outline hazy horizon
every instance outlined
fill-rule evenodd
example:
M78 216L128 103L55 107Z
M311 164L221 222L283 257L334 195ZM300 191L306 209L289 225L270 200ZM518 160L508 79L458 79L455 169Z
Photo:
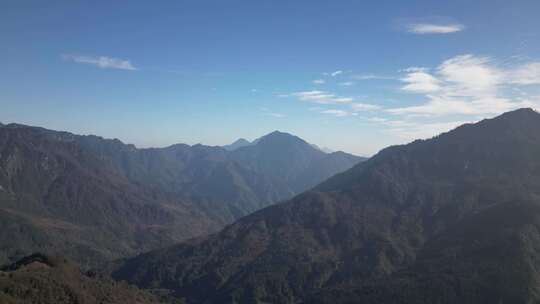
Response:
M99 134L89 133L79 133L68 130L53 129L46 126L38 125L27 124L18 122L6 122L0 121L0 124L6 125L13 124L19 124L27 126L47 129L55 131L68 132L76 135L89 136L96 136L101 137L105 139L119 140L125 144L129 144L134 145L137 149L156 148L164 148L178 144L186 144L191 146L200 144L207 146L217 146L221 147L226 146L232 144L238 140L244 139L252 143L258 139L267 135L271 133L276 132L286 133L293 136L297 136L304 140L310 144L316 145L320 149L322 150L329 149L335 152L343 150L335 150L325 146L320 145L314 142L311 142L302 137L287 131L281 130L276 129L265 133L259 136L252 138L239 137L228 142L223 143L219 144L210 144L202 142L187 142L180 140L176 142L171 143L160 146L150 145L146 146L142 146L126 141L121 138L113 137L107 137ZM359 156L363 156L367 157L372 155L356 155ZM347 151L343 151L343 152L351 153Z
M2 39L0 85L0 121L42 126L46 128L119 139L140 147L162 147L177 143L216 145L229 144L241 137L251 140L276 130L294 134L318 146L368 156L389 145L406 143L418 138L428 138L467 122L473 122L521 107L540 108L540 40L538 36L540 3L533 1L514 3L489 1L438 3L420 1L412 3L343 1L338 5L318 1L272 2L231 1L226 3L203 1L164 2L159 4L145 2L115 3L36 2L11 2L0 14L0 31Z

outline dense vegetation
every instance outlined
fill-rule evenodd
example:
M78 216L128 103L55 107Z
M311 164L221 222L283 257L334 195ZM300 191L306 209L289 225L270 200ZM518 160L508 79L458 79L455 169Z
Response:
M160 303L156 297L125 283L118 283L92 273L86 274L81 272L78 267L63 258L34 254L4 268L0 272L0 303L7 304L70 304L74 303L83 304L93 304L97 303L108 304L122 304L126 303L143 304Z
M287 202L271 206L241 219L215 235L144 254L111 265L109 270L116 279L124 279L146 289L164 289L188 303L519 303L540 302L540 258L540 114L528 109L522 109L472 125L465 125L433 139L387 148L372 158L304 193Z
M86 267L105 261L171 245L179 241L213 232L242 216L311 187L328 177L357 163L361 158L342 153L327 154L313 148L303 140L288 134L276 132L261 138L257 144L231 151L218 147L178 145L157 149L139 149L116 140L109 140L94 136L83 136L14 124L0 126L0 265L36 251L69 256ZM275 158L280 160L279 166L288 169L282 172L269 165Z

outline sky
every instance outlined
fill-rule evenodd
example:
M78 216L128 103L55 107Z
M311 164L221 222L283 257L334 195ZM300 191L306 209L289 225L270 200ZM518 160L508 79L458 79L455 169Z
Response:
M291 133L320 146L368 156L389 145L406 143L418 138L428 138L464 123L473 122L521 107L540 108L540 1L383 1L248 0L138 1L50 1L2 0L0 4L0 122L29 124L81 134L94 134L143 147L161 147L177 143L217 145L228 144L241 137L251 140L276 130Z

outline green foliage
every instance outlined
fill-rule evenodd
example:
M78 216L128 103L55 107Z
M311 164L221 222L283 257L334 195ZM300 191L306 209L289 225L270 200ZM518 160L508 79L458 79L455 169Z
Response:
M155 304L160 303L155 296L124 283L117 283L105 277L99 276L89 276L80 272L78 267L63 258L46 256L41 254L36 254L25 258L5 268L0 274L0 303L19 304L91 304L99 303L110 304L132 303L137 304Z
M540 274L540 205L540 115L532 110L523 109L472 125L465 125L433 139L385 149L371 159L284 203L269 207L241 219L216 235L128 259L112 267L112 275L118 279L125 279L143 288L162 288L189 303L520 303L534 303L540 301Z
M347 154L326 155L290 135L279 135L287 140L264 146L255 145L231 152L218 147L177 145L158 149L139 149L116 140L109 140L94 136L81 136L38 128L12 124L0 127L0 265L37 251L69 256L86 268L107 261L174 244L180 241L214 232L237 218L303 191L335 173L350 167L361 159ZM255 165L253 161L268 164L269 153L261 154L261 149L271 149L270 155L281 155L289 168L301 158L306 164L287 171L288 177L268 170L273 167ZM330 164L320 168L314 160L322 160L321 164ZM277 153L281 145L284 152ZM265 143L275 136L269 136ZM292 151L297 154L285 154Z

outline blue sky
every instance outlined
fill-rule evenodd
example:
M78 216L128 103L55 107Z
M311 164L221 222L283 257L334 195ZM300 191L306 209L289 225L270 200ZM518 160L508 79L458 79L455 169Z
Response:
M386 146L432 136L466 122L474 121L520 107L540 108L540 1L204 1L6 1L0 3L0 122L15 122L114 138L142 147L165 146L176 143L223 145L241 137L252 139L275 130L290 132L318 145L363 155L371 155Z

